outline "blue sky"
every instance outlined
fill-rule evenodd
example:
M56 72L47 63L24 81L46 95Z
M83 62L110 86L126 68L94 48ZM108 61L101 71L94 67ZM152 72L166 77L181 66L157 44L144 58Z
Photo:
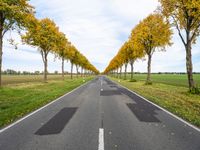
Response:
M67 37L79 50L82 53L101 71L103 71L122 45L128 38L132 29L141 20L146 17L155 10L158 5L157 0L78 0L55 0L57 1L42 0L38 1L34 0L29 1L36 9L36 17L41 18L48 17L54 20L59 27L61 31L65 33ZM22 71L24 70L28 71L43 70L43 65L41 56L37 49L26 45L21 45L20 38L15 32L8 32L4 39L3 69L13 69ZM185 51L180 39L175 32L172 40L174 44L170 47L168 47L166 52L156 52L153 57L152 68L153 73L154 72L176 71L185 72ZM193 46L193 59L194 71L200 72L200 40L198 40L197 44ZM61 61L50 54L49 57L48 71L53 72L56 70L61 71ZM138 60L135 65L135 71L145 72L147 62L145 61ZM14 47L8 44L7 39L11 37L15 39L16 43L18 43L18 49L14 51ZM65 67L66 72L70 70L70 64L66 62Z

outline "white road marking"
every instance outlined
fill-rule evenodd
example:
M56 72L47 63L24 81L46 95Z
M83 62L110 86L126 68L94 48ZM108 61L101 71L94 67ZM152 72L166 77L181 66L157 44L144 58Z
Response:
M101 87L103 84L103 82L101 78Z
M85 85L91 82L92 81L94 81L92 80L88 82L87 82L71 91L60 97L51 102L44 106L38 109L22 118L11 124L4 128L0 130L0 134L1 133L10 128L14 126L22 121L27 118L33 115L34 114L35 114L45 108L59 100L64 97L80 88Z
M99 130L99 141L98 150L104 150L104 130L105 129L101 128Z
M149 103L157 107L165 112L178 120L182 122L191 127L199 132L200 132L200 128L197 127L193 125L179 117L175 115L167 110L156 104L155 104L152 102L143 97L135 92L122 85L121 85L114 81L111 81L126 89L132 93L136 95Z

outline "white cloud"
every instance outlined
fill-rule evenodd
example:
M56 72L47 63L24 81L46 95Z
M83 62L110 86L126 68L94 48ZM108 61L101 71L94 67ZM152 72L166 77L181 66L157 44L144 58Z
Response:
M155 10L158 4L158 0L139 0L141 1L133 0L109 0L111 7L113 11L120 16L125 17L130 21L129 19L132 18L135 20L137 19L138 21L142 19L147 16L147 15Z

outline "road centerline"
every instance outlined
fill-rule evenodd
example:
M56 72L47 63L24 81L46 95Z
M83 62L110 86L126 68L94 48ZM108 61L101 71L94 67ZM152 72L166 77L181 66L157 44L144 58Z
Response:
M103 128L99 128L99 141L98 150L104 150L104 129Z

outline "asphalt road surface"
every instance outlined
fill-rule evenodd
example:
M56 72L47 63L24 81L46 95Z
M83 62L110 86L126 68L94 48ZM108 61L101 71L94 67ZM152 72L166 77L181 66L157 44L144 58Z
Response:
M51 104L38 111L5 129L0 130L0 150L105 150L185 150L200 150L200 132L196 129L183 122L150 103L133 93L107 79L106 77L100 76L87 84L68 94Z

